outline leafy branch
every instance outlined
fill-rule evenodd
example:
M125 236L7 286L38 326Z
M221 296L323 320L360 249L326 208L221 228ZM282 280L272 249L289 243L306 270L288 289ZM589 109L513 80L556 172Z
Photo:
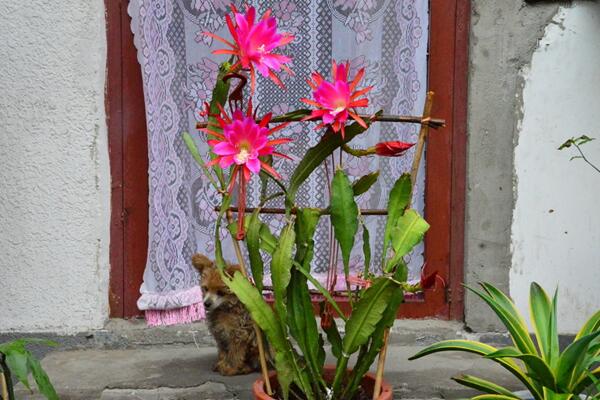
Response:
M600 169L590 161L585 155L581 149L581 146L596 139L591 138L586 135L581 136L576 138L571 138L564 142L557 150L563 150L572 146L575 147L579 154L579 155L571 157L571 161L575 159L582 159L595 170L600 173Z

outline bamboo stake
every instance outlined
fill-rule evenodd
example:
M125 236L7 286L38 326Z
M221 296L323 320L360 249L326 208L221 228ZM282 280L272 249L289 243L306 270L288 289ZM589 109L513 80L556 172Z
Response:
M360 211L361 215L384 216L388 214L387 209L361 209ZM286 214L286 210L283 208L260 208L260 214ZM328 215L332 212L330 210L325 208L326 209L319 209L322 216L323 215ZM231 206L227 211L234 212L238 212L238 207ZM254 212L257 208L246 208L244 212L250 213ZM294 208L291 211L292 214L296 214L298 209ZM214 211L220 212L220 207L216 206Z
M429 130L429 124L422 123L414 158L411 173L411 197L418 173L424 147ZM384 331L383 341L384 342L379 354L378 365L376 373L376 379L373 392L373 400L377 400L380 394L384 371L388 344L389 332L389 328ZM434 92L430 91L427 94L423 115L423 121L428 121L430 118L434 94Z
M262 332L259 326L254 322L253 322L259 353L259 359L263 378L267 395L272 396L273 394L269 378L263 339ZM238 240L232 236L233 245L240 267L242 275L248 280L245 263ZM231 224L233 220L231 211L227 211L227 216L228 222Z
M427 118L419 116L410 116L388 115L381 115L372 119L373 121L382 122L395 122L419 124L437 129L445 126L445 120L434 118ZM271 121L272 123L289 122L301 121L307 116L305 115L290 116L282 115L280 116L275 116ZM195 125L197 129L206 128L208 123L204 122L199 122ZM359 116L364 119L367 120L371 119L372 115L360 114ZM321 118L316 118L313 120L318 120ZM259 122L260 118L256 121Z

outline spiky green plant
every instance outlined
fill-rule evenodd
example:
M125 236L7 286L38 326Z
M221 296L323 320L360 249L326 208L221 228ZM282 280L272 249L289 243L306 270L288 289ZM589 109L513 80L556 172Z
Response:
M0 399L5 400L15 400L14 394L12 376L16 377L27 389L32 390L29 381L29 375L32 375L41 394L50 400L58 400L59 398L45 371L43 369L39 360L27 349L27 345L32 344L40 344L53 347L59 345L53 341L40 339L19 339L6 343L0 344L0 372L4 378L0 384L3 390Z
M600 310L595 313L583 326L573 341L561 353L557 325L557 291L552 298L535 282L530 286L530 313L535 335L535 340L530 336L527 324L511 299L491 284L481 283L482 290L470 289L488 304L504 324L513 342L513 346L498 349L494 347L480 342L465 340L449 340L436 343L420 351L409 359L413 360L435 353L447 351L460 351L477 354L496 362L513 374L527 389L535 400L569 400L582 394L598 400L599 387L597 383L600 376ZM485 393L473 399L520 399L513 392L497 384L474 376L463 375L452 378L457 382Z

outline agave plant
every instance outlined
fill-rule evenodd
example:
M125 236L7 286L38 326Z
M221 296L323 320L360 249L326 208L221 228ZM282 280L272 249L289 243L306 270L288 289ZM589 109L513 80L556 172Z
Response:
M482 290L468 288L488 304L502 321L510 335L514 346L499 349L480 342L464 340L447 340L429 346L409 359L414 360L433 353L447 351L461 351L481 355L496 362L509 371L523 383L535 400L556 399L567 400L586 393L589 389L596 393L592 398L598 398L598 388L596 384L600 375L600 369L597 365L600 361L600 309L583 326L571 344L560 352L557 326L557 292L551 300L548 295L535 281L530 288L530 313L535 335L535 342L530 335L528 326L511 299L491 284L481 283ZM506 388L481 378L467 375L462 375L452 378L458 383L487 393L474 398L478 399L518 399L518 396Z

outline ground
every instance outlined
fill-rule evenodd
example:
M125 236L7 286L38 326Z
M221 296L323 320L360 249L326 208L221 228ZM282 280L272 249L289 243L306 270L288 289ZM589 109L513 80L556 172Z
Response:
M34 336L56 339L63 345L57 350L45 354L39 347L33 350L43 358L42 362L63 400L88 400L92 399L111 400L180 400L184 399L205 400L252 400L251 386L259 374L231 377L223 377L213 372L211 367L216 359L216 349L204 323L163 328L149 328L141 321L113 320L102 330L87 334L56 337L40 334ZM385 378L394 388L395 398L414 399L463 398L473 393L453 382L450 377L463 373L487 377L512 389L519 389L518 382L490 361L459 353L448 353L410 362L406 359L425 346L440 340L455 338L480 339L500 346L508 344L506 336L501 334L473 335L463 330L462 324L440 321L397 321L390 337L390 347L387 358ZM17 399L43 399L39 394L30 394L22 387L18 387ZM14 335L0 335L0 342L8 340Z

